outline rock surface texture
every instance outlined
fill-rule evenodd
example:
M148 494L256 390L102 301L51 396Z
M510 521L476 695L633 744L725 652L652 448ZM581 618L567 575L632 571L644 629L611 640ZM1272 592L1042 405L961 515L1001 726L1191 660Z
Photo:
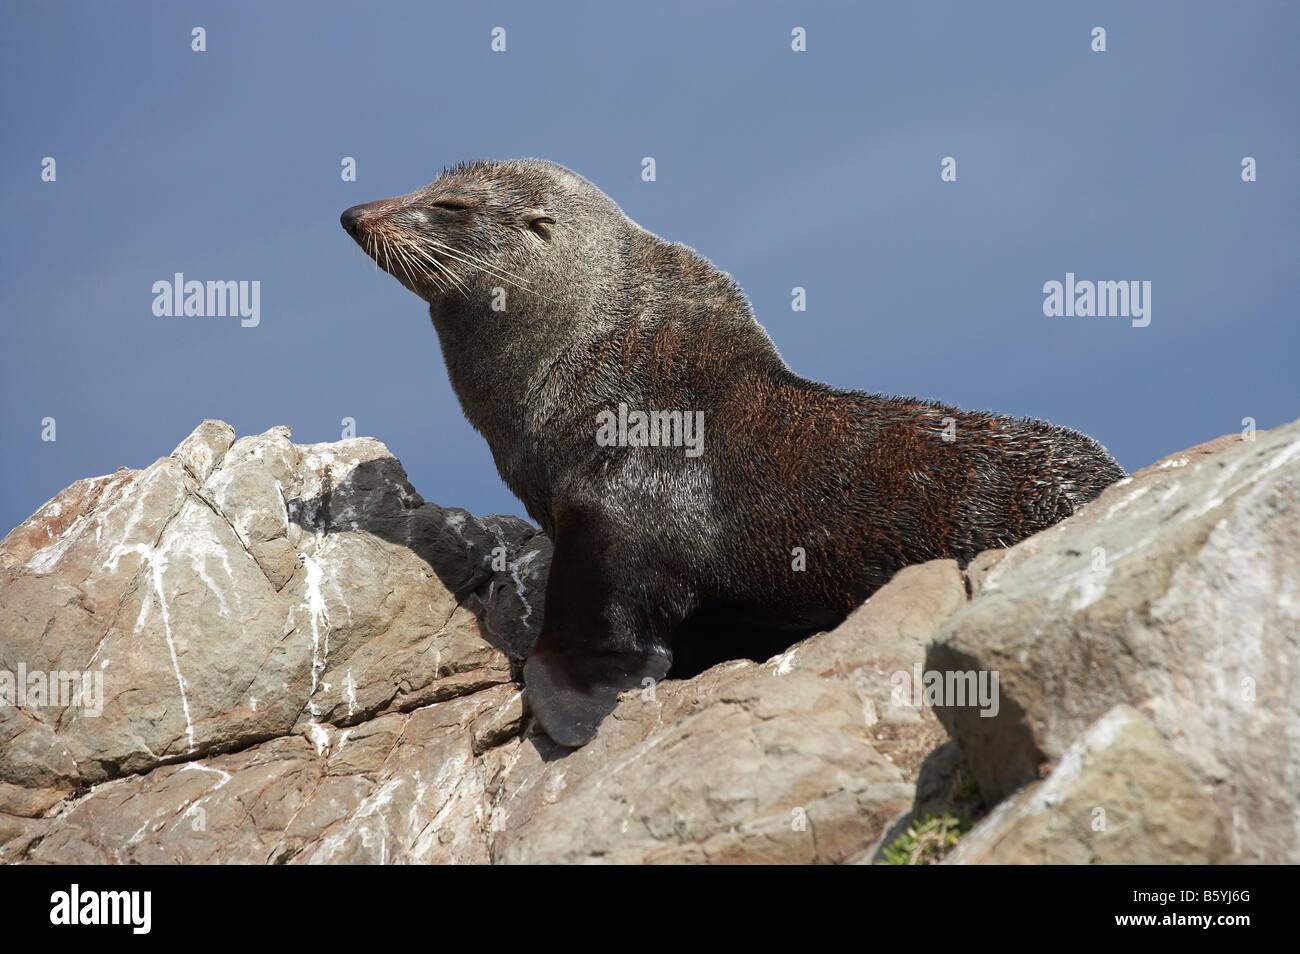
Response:
M1300 863L1300 421L1247 439L1229 436L1172 456L1111 487L1075 516L1005 551L983 553L970 567L976 597L942 624L927 657L928 670L999 670L1002 705L996 718L982 718L970 707L937 710L958 743L988 805L999 802L1028 782L1032 787L981 824L950 860Z
M560 750L532 728L517 675L541 620L550 543L518 517L479 517L422 501L387 448L373 438L295 446L286 427L238 440L229 425L206 420L169 455L147 468L76 482L0 541L0 861L71 863L602 862L870 862L916 811L940 810L967 774L992 810L948 859L961 862L1300 861L1300 424L1194 448L1123 481L1071 519L1008 550L984 554L963 572L950 560L906 568L842 624L766 662L734 661L624 697L589 746ZM923 706L898 686L926 670L999 671L997 714L966 705ZM77 699L66 686L100 687Z

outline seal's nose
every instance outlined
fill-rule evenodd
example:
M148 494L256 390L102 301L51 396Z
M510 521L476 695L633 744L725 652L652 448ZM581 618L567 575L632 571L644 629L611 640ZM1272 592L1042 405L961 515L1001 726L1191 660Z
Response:
M341 222L342 226L352 237L356 238L358 234L358 212L363 206L354 206L344 211L341 216Z

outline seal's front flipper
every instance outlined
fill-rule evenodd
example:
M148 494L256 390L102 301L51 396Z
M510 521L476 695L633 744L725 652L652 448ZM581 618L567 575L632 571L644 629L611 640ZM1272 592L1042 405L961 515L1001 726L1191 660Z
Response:
M671 664L669 637L674 620L665 607L672 602L647 585L644 565L639 579L626 579L628 560L619 558L627 540L599 514L568 509L557 514L554 551L547 586L542 628L523 670L530 707L549 736L562 746L577 747L591 740L603 718L613 710L620 692L663 678Z
M601 722L614 708L620 692L645 686L644 680L658 681L666 674L671 662L671 657L655 653L569 652L548 652L543 649L530 654L523 672L532 710L547 733L558 744L569 747L581 747L594 737Z

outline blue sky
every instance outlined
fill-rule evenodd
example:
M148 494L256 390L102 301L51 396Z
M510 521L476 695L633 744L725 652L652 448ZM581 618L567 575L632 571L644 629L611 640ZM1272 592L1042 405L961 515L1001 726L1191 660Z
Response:
M915 395L1061 423L1094 435L1130 470L1255 418L1262 429L1300 417L1299 57L1300 5L1293 3L738 4L422 3L4 3L0 3L0 184L6 216L0 247L0 534L77 478L145 465L168 453L203 417L226 419L242 435L287 423L300 443L338 439L343 417L390 446L425 499L474 511L522 513L452 395L425 305L370 265L337 223L344 207L418 188L459 159L542 156L588 176L648 230L693 246L739 281L787 362L800 374L846 388ZM1044 317L1042 285L1070 271L1080 278L1152 282L1152 323ZM261 322L154 317L152 285L178 271L190 278L261 281ZM340 181L341 157L357 158L358 182ZM1241 182L1241 157L1257 158L1258 182ZM191 52L190 29L206 27L208 52ZM1107 53L1090 51L1092 27L1107 28ZM942 157L957 158L957 182L940 182ZM808 311L791 311L791 287L807 288ZM792 27L807 29L807 53L790 51ZM641 181L641 157L656 157L658 181ZM40 181L44 156L57 159L57 182ZM490 51L494 26L506 28L507 52ZM57 419L57 441L41 441L44 417Z

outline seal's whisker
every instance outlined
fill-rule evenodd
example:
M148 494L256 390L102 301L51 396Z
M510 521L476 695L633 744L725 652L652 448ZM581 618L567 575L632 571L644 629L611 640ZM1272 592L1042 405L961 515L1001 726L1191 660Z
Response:
M415 259L427 263L434 271L429 274L440 273L447 281L439 283L444 287L455 287L468 300L464 282L458 274L446 264L430 254L423 248L419 244L402 240L402 248Z
M419 248L404 240L399 240L396 244L409 273L413 274L417 272L426 276L440 289L445 290L452 277L448 271L438 263L430 260L422 254ZM433 268L424 267L422 263L434 266Z
M420 277L425 277L436 287L443 291L442 282L438 281L438 276L430 274L427 270L420 268L410 253L408 247L398 244L394 246L394 250L401 264L402 269L407 278L413 281Z
M523 277L501 266L490 263L480 257L464 250L452 247L435 239L428 238L424 240L430 245L468 264L474 265L490 273L515 280L525 287L529 284Z
M493 265L462 250L457 249L440 242L435 239L425 238L426 243L435 247L465 263L479 268L491 275L513 284L522 291L532 291L526 279L499 266Z
M427 237L422 237L421 243L434 246L455 261L476 267L492 276L507 280L508 276L501 274L497 268L486 263L476 261L464 254ZM428 249L417 246L417 251L426 258L434 260Z
M491 267L475 261L456 257L457 260L477 268L490 276L523 292L530 294L547 301L551 300L510 275L500 273ZM445 250L444 254L455 257L454 250Z
M404 272L413 279L418 275L424 276L441 292L454 287L468 302L469 298L463 282L457 274L444 263L430 257L418 245L408 241L402 236L397 236L393 243L394 250L402 259ZM427 262L433 268L422 268L420 264L421 260Z
M381 250L383 254L383 262L381 266L385 272L391 273L391 269L389 266L389 252L388 245L386 241L381 242L380 237L376 235L374 239L377 250ZM378 264L378 257L375 258Z
M428 259L428 250L423 246L431 246L443 252L455 260L474 267L502 280L516 283L516 287L527 290L529 282L521 276L463 250L455 248L426 235L412 236L415 250Z
M384 245L386 261L384 269L400 279L412 279L411 269L404 255L402 248L390 240L386 241Z
M443 262L418 245L410 245L409 249L415 256L444 273L453 284L464 292L465 283L456 272Z

